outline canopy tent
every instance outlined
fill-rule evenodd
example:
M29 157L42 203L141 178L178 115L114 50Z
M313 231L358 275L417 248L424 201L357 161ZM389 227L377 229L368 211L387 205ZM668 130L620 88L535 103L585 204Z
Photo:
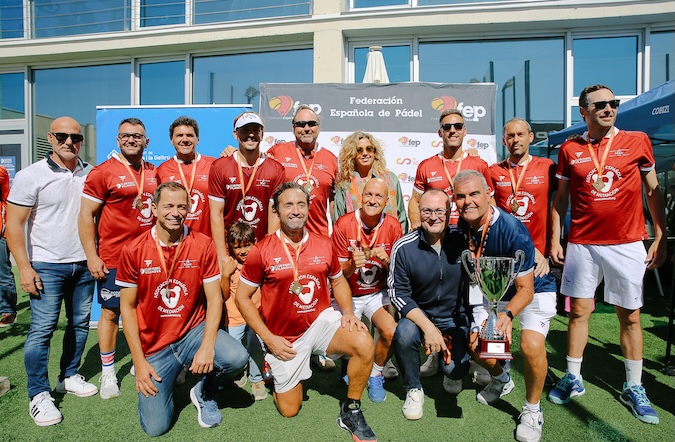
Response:
M619 106L617 115L616 126L621 129L645 132L650 138L653 144L671 143L675 142L675 80L671 80L650 90ZM549 132L548 137L549 146L554 146L563 143L570 135L581 134L587 130L586 122L582 121L562 130Z

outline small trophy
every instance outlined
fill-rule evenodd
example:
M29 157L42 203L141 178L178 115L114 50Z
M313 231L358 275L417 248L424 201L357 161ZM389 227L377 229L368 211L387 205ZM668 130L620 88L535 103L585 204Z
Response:
M480 359L513 359L506 336L495 329L497 321L498 304L522 268L525 262L525 253L521 250L516 251L515 258L501 257L487 257L473 258L470 250L465 250L462 255L462 262L473 283L478 284L484 297L488 301L490 308L489 316L481 328L479 339Z

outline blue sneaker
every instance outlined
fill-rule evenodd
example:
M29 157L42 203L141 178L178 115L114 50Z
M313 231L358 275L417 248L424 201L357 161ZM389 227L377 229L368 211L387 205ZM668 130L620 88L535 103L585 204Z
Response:
M652 424L659 424L659 418L654 408L650 405L650 401L647 397L644 387L641 385L637 385L631 382L629 387L628 383L623 383L623 391L619 398L620 401L629 408L634 416L642 422Z
M551 390L548 396L549 401L555 404L565 404L569 402L572 397L579 396L585 394L585 389L583 383L583 379L580 374L578 378L567 371L564 376L557 384L555 388Z
M371 401L377 403L383 402L386 398L386 392L383 386L385 380L382 374L376 376L370 376L368 380L367 386L368 392L368 396Z
M222 422L222 416L220 411L218 408L215 398L205 396L203 389L205 381L203 379L190 390L190 397L192 402L195 406L197 408L199 425L203 428L209 428L217 426Z

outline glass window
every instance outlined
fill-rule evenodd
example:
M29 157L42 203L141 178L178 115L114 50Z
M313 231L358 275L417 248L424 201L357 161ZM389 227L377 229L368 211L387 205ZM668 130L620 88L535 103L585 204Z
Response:
M401 46L387 46L383 47L382 52L385 62L387 68L387 72L390 82L406 82L411 80L410 76L411 48L407 45ZM367 55L370 48L356 48L354 53L355 75L354 81L357 83L362 82L364 76L367 63Z
M391 6L408 5L410 0L353 0L353 8L364 8L384 6Z
M507 120L515 116L523 117L531 123L537 142L545 138L544 133L553 130L558 130L564 128L564 42L562 38L548 39L458 42L436 42L420 43L419 47L420 81L451 83L468 83L493 82L498 85L497 96L496 123L499 130Z
M194 0L194 24L211 23L284 16L306 15L310 15L310 1L292 0Z
M652 33L650 36L651 53L650 74L650 88L656 87L674 78L675 70L675 32L664 32L660 33Z
M140 86L140 105L161 105L184 104L185 96L185 61L176 61L141 64L139 68Z
M130 30L131 0L90 0L86 1L58 0L33 0L34 37L38 38L106 32Z
M129 63L82 67L43 69L34 71L35 120L35 147L34 160L42 159L40 148L46 143L45 134L51 121L59 116L68 115L76 119L82 126L82 130L85 135L84 156L86 161L95 164L96 152L95 127L96 119L96 106L111 105L130 105L130 75L131 67Z
M160 26L164 25L185 24L185 0L141 0L141 27Z
M255 111L259 111L259 83L313 83L313 49L308 49L230 55L194 58L193 63L193 104L233 104L252 103Z
M21 119L25 118L24 105L24 73L8 73L6 74L0 74L0 119Z
M638 41L637 36L622 37L590 38L575 39L573 43L574 73L574 96L578 96L585 87L596 84L604 84L611 88L616 95L637 95Z
M23 0L3 0L0 4L0 39L11 38L23 38Z

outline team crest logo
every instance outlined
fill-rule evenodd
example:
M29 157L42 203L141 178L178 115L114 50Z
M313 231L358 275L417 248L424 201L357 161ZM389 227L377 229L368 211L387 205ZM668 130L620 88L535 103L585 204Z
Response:
M181 290L179 286L174 286L173 289L169 289L166 287L162 288L160 292L161 294L161 298L165 305L170 309L172 309L176 307L180 298Z
M604 184L603 188L597 191L600 193L605 193L609 192L613 183L614 177L615 176L614 172L610 171L609 171L601 177ZM596 182L598 178L598 174L594 173L591 178L591 182Z
M516 198L515 200L519 207L515 214L515 215L520 216L524 216L527 212L529 205L529 197L525 196L521 198Z
M281 257L274 257L273 260L275 264L279 264L281 261Z
M580 158L583 154L583 152L575 152L575 154L576 158Z
M230 182L230 183L234 183L235 182L237 178L235 177L231 177L229 178Z
M174 181L175 177L176 176L169 176L170 181Z
M195 194L191 196L191 203L189 213L193 213L197 210L199 199L199 195Z
M148 267L152 265L152 261L151 259L149 260L144 260L145 266Z
M313 280L309 280L307 284L302 284L302 290L297 296L303 303L307 305L312 301L313 297L316 288L316 284Z
M118 176L118 177L121 181L125 181L126 177L127 176L122 175L124 176Z
M435 177L436 173L436 171L432 171L431 174L432 177Z
M370 267L366 269L367 268L363 267L360 270L360 275L363 282L367 285L372 285L377 275L377 268L375 267Z

